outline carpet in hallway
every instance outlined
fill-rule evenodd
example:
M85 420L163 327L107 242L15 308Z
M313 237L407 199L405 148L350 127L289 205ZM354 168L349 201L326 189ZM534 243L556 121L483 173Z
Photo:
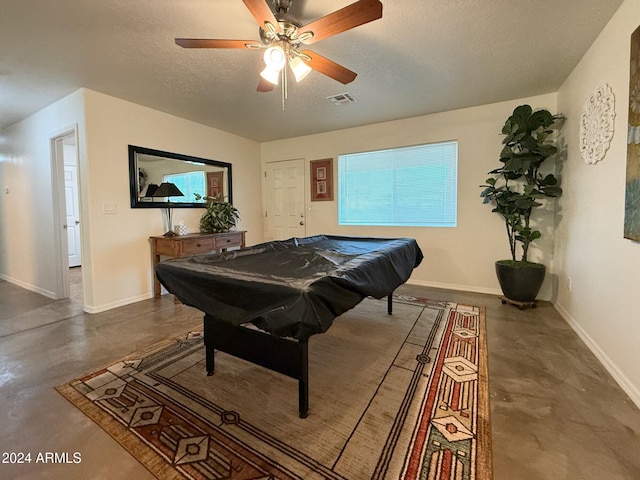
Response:
M108 367L56 388L61 394L105 430L158 478L309 479L356 479L409 478L486 480L491 478L491 454L485 321L483 308L396 295L393 315L386 315L386 300L367 299L337 319L327 332L309 339L310 410L308 419L298 419L297 381L216 351L216 374L206 377L201 331L193 331L135 354Z

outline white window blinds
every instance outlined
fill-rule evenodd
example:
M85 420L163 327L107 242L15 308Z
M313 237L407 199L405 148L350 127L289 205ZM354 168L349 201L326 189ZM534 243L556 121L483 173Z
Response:
M171 197L170 201L173 203L191 203L196 202L196 193L202 196L206 196L206 177L204 171L194 171L189 172L163 175L163 181L174 183L185 196L179 197Z
M455 227L457 219L457 141L439 143L370 152L340 155L338 165L338 219L340 225L414 226Z

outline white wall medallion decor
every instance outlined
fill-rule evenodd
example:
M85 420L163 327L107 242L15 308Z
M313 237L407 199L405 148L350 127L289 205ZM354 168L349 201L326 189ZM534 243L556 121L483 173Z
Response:
M610 86L605 83L601 85L590 94L584 105L580 120L580 150L583 160L588 164L594 164L600 161L604 158L614 134L615 104L614 94Z

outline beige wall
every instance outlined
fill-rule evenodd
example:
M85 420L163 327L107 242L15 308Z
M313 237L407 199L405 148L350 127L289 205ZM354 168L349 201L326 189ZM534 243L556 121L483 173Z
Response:
M556 266L560 274L557 308L578 332L636 403L640 406L640 371L638 362L640 349L640 315L636 301L640 285L640 243L623 239L624 202L629 91L629 67L630 35L640 24L640 1L626 0L582 60L565 82L558 94L558 104L561 111L567 115L568 120L563 132L568 149L567 159L562 170L564 195L560 201L559 218L556 234ZM594 165L588 165L582 160L579 150L579 118L588 95L602 83L610 84L615 96L615 134L609 150L603 161ZM571 278L571 291L567 286Z
M238 227L247 230L247 244L258 243L261 239L260 204L254 200L255 192L260 190L259 146L256 142L96 92L87 91L86 100L87 150L87 169L82 174L88 179L86 204L89 208L85 218L89 225L90 258L93 289L87 311L98 311L150 297L152 289L152 272L148 236L163 234L160 209L130 209L128 158L127 146L131 144L164 151L174 152L232 163L234 204L240 211L241 220ZM174 223L184 222L192 232L198 231L198 221L203 211L199 209L173 209ZM116 203L116 214L104 214L104 203Z
M501 219L481 202L479 185L488 177L487 172L499 166L498 158L502 147L500 131L504 122L516 106L528 102L534 109L546 108L555 113L556 109L556 95L550 94L541 96L355 128L261 144L263 169L266 162L302 158L306 160L306 183L309 184L309 160L334 157L334 185L337 177L337 159L340 154L452 140L458 140L458 228L394 227L347 227L337 225L337 192L333 202L310 202L310 194L307 190L307 235L326 233L349 235L399 236L416 238L425 256L424 263L413 273L410 282L419 284L454 289L491 293L499 293L494 267L496 260L510 257L508 242ZM547 234L532 251L532 259L547 264L551 271L541 292L541 298L550 299L553 294L552 250L553 202L541 214L540 228Z

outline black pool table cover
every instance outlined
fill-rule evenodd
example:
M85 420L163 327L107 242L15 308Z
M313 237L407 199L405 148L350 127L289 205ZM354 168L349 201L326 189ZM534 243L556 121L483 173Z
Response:
M408 238L392 239L319 235L310 237L269 242L240 250L172 259L157 263L156 273L161 283L183 303L197 308L216 320L239 326L248 322L273 335L304 340L315 334L324 332L331 326L333 319L355 306L367 296L381 298L390 294L409 279L413 269L421 263L423 256L416 240Z

